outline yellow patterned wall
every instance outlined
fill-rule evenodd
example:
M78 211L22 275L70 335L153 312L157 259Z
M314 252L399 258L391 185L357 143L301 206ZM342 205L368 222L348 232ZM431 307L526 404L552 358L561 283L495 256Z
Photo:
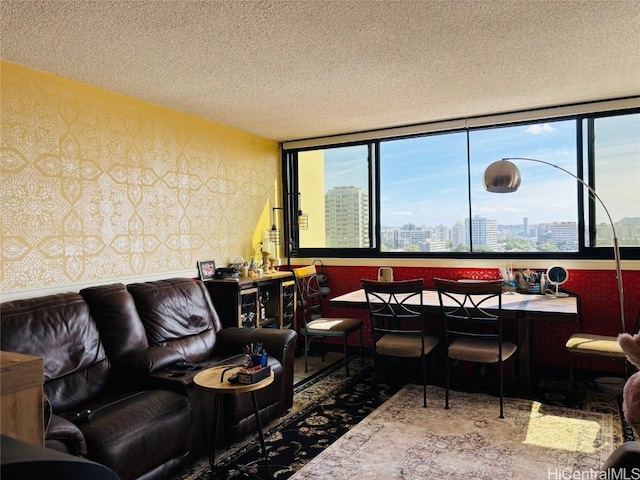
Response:
M222 265L235 255L249 256L253 252L252 237L265 207L274 196L274 186L279 176L279 144L238 130L44 72L1 61L1 254L0 291L4 293L58 286L68 286L148 276L197 275L196 261L214 258Z

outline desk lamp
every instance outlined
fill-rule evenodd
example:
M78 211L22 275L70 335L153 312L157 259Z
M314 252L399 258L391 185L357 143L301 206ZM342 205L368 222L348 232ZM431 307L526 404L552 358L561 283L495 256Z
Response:
M509 193L517 191L521 182L521 175L516 165L512 162L513 160L534 162L546 165L562 171L571 176L586 188L595 199L597 199L605 211L612 228L614 245L614 256L616 267L616 273L620 312L621 326L620 333L626 333L626 327L624 305L624 299L618 239L614 224L607 208L593 188L592 188L580 178L567 170L557 165L537 159L518 157L511 158L504 158L489 165L485 171L484 180L484 185L486 190L493 193Z

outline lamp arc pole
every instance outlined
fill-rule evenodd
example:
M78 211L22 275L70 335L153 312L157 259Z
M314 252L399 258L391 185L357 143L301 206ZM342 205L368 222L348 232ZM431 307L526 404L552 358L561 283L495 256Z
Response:
M620 313L621 325L622 329L620 333L626 333L626 326L624 306L624 296L622 278L620 252L618 239L614 223L607 207L594 189L583 180L571 172L559 166L549 162L537 159L524 157L505 157L489 165L485 172L485 189L491 192L502 193L506 193L516 191L520 184L520 175L518 169L512 161L527 161L542 164L552 167L565 173L572 177L587 189L592 196L598 201L605 211L611 226L613 234L614 250L614 256L616 268L616 274Z

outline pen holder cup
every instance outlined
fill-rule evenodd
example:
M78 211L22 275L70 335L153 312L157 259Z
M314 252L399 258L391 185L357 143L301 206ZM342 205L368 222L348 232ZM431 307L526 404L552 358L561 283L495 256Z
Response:
M259 365L263 368L267 366L268 355L265 352L264 354L256 355L251 355L251 362L253 366L255 366Z
M502 285L502 292L505 293L514 293L518 290L518 285L517 281L513 280L503 280Z

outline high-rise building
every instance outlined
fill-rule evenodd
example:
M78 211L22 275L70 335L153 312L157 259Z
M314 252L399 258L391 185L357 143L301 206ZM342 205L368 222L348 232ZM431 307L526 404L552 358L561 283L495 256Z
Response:
M470 220L465 218L465 238L468 245L471 239L473 246L483 246L496 247L498 235L497 228L497 220L493 219L489 219L476 215Z
M461 221L457 221L455 225L451 228L451 235L452 247L455 248L461 245L465 244L465 229L464 225Z
M435 228L435 238L436 240L445 241L451 240L451 228L448 227L443 224L438 224Z
M383 227L381 231L381 238L382 246L387 250L394 250L398 248L398 228Z
M368 195L363 188L353 186L339 186L331 189L325 195L325 220L327 248L356 248L369 247L369 202Z
M430 238L431 231L419 227L411 226L414 228L403 228L399 230L399 239L398 243L400 247L406 248L410 246L419 246L420 243L424 243L426 240Z
M578 246L577 243L577 222L555 222L550 225L548 235L548 241L558 247L562 251L576 251Z
M446 241L431 239L427 239L426 241L418 244L421 252L444 252L449 251Z

